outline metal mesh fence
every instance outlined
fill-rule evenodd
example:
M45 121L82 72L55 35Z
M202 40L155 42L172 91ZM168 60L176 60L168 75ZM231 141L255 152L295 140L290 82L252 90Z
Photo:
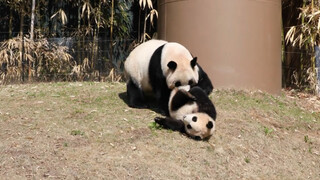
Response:
M120 78L123 67L123 63L133 47L135 43L134 39L116 40L111 41L101 38L76 37L37 39L32 41L26 37L25 38L18 37L11 39L2 41L0 48L0 83L22 82L31 81L48 81L57 80L61 81L68 80L103 80L109 77L115 78L116 72Z

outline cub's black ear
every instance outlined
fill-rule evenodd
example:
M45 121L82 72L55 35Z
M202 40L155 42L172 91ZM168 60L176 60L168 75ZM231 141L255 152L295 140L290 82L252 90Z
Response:
M194 57L191 61L191 67L194 68L197 62L197 57Z
M213 124L212 121L209 121L206 126L208 129L212 129L213 128Z
M176 69L177 65L177 63L173 61L170 61L167 65L169 69L174 71Z

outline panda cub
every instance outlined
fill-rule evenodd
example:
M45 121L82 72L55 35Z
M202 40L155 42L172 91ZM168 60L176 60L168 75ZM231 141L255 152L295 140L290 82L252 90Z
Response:
M213 87L209 78L199 65L197 62L197 57L192 57L191 53L182 45L178 43L159 40L150 40L143 43L136 47L128 56L124 64L125 71L129 78L127 85L128 104L132 107L141 107L145 106L144 99L145 101L145 96L153 96L164 112L168 113L168 103L171 90L176 87L183 86L199 86L205 90L206 94L211 94Z
M194 87L187 91L181 88L176 88L172 90L170 97L169 104L169 109L170 117L163 118L157 117L155 118L155 122L165 127L166 128L186 133L190 136L198 140L209 138L213 133L215 129L216 110L212 102L207 95L200 87Z

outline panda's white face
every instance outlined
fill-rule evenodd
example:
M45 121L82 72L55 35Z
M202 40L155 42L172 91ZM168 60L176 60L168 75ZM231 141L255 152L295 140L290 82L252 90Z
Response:
M199 69L197 65L196 66L197 61L197 57L193 58L188 50L183 46L177 43L167 43L164 47L163 49L162 60L161 64L164 75L166 78L166 82L169 89L172 89L176 87L183 86L191 86L197 84L199 79L199 75L198 73Z
M196 139L203 139L208 138L212 135L213 135L215 128L215 122L208 114L202 113L192 113L194 114L189 114L184 116L183 119L182 119L185 125L185 130L187 134Z
M166 81L169 89L172 89L176 87L185 86L189 86L189 90L190 88L190 87L198 83L198 74L196 68L199 68L196 66L192 67L190 61L186 60L185 61L189 62L188 64L182 63L181 64L182 61L179 62L181 63L174 65L177 67L173 68L169 68L169 72L166 78ZM175 63L174 61L169 62L171 63Z

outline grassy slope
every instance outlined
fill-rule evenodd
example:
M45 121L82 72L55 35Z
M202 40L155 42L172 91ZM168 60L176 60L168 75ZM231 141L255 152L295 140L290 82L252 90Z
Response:
M9 178L84 178L88 177L125 179L181 179L187 177L191 179L211 179L215 178L224 179L252 178L273 179L304 179L309 177L313 179L320 179L320 110L315 106L305 106L305 102L297 98L284 95L277 97L257 92L253 93L240 91L215 91L211 96L218 112L216 134L208 141L194 141L179 133L152 127L153 118L160 115L155 112L147 109L131 109L121 98L125 90L125 83L86 83L60 83L16 85L0 86L0 177Z

